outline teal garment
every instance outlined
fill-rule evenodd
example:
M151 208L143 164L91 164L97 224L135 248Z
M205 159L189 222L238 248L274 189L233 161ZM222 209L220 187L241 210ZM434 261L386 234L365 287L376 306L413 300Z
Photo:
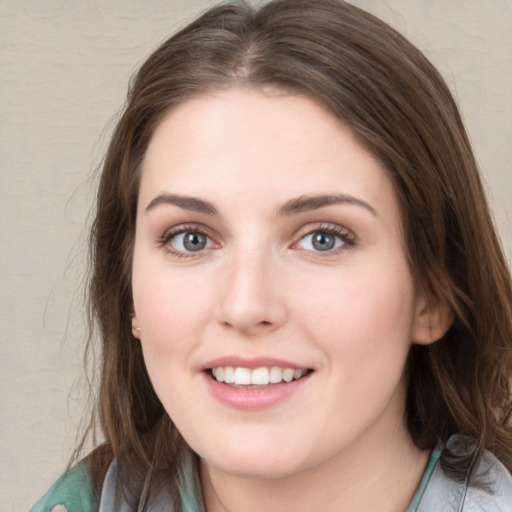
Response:
M87 463L83 462L63 475L37 503L31 508L29 512L65 512L98 512L99 504L93 493ZM426 488L431 475L438 461L442 449L438 446L433 452L416 494L406 512L415 512ZM191 477L186 481L182 494L183 511L188 512L201 512L202 508L197 498L197 494Z
M89 466L87 462L82 462L59 478L43 497L31 508L29 512L97 512L99 503L93 492L89 471Z
M441 446L438 445L433 451L430 457L425 471L421 480L418 488L410 504L405 512L417 512L420 503L422 499L431 477L438 463L442 450Z
M100 504L94 493L89 471L89 464L85 461L68 471L57 480L43 497L39 499L29 512L99 512ZM187 477L181 492L183 512L202 512L202 507L193 481L192 470L186 472ZM110 491L114 490L110 484L109 479L117 480L116 467L116 461L114 460L107 474L104 485L104 492L102 496L102 503L106 502L114 503L114 494Z
M474 485L468 481L450 478L442 471L440 460L443 449L439 446L432 453L419 486L406 512L512 512L512 476L495 456L486 451L475 473L480 479L485 478L485 486ZM115 499L118 490L117 461L114 459L108 470L103 483L103 489L100 502L95 498L90 480L88 462L82 463L62 476L29 512L135 512L123 499L118 505ZM201 493L194 483L192 463L189 457L184 463L182 470L183 480L181 488L182 512L204 512L201 500ZM164 489L162 494L156 496L144 505L145 512L175 512ZM461 436L453 436L446 445L452 453L462 454L466 452L468 445Z

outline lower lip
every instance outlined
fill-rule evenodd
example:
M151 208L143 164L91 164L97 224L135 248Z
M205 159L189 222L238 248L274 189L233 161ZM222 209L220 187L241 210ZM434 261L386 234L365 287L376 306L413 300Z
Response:
M256 389L240 388L236 388L219 382L212 378L208 373L204 372L204 376L208 390L213 396L219 402L232 408L247 410L260 410L270 408L289 398L300 390L310 379L311 373L297 380L292 381L288 383L283 382Z

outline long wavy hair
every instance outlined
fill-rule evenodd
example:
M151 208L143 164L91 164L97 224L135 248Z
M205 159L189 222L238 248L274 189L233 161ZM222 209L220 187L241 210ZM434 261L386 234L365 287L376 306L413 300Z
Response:
M407 365L408 385L405 422L416 446L428 450L458 432L476 441L475 460L488 448L512 470L511 384L512 378L512 290L510 274L491 217L476 164L458 109L443 79L422 53L389 26L357 7L338 0L274 0L257 9L244 1L215 6L161 45L142 66L132 81L124 110L115 129L102 169L91 239L90 315L102 345L97 415L106 443L91 456L94 482L101 482L104 469L114 455L120 462L122 484L135 495L149 466L163 478L178 482L181 457L189 450L156 396L146 370L140 344L131 334L132 299L131 274L136 212L141 163L155 129L170 110L193 96L231 88L274 88L306 95L323 104L358 136L359 141L381 161L393 183L402 217L410 266L418 286L451 309L455 320L444 337L430 346L412 346Z

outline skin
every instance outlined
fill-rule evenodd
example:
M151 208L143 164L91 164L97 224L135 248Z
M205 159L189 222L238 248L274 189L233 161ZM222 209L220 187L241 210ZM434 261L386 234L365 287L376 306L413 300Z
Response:
M153 135L142 168L133 265L134 335L140 338L148 371L157 394L187 442L200 456L204 499L208 512L224 511L405 510L423 473L428 456L413 445L404 424L404 367L411 343L431 343L442 335L450 323L442 308L429 305L416 287L409 268L398 206L393 187L382 165L360 145L349 129L314 101L302 96L246 90L234 90L188 100L169 113ZM222 404L209 392L204 366L211 359L230 356L279 358L313 371L295 393L262 410L242 410ZM296 211L289 206L296 198L342 194L345 201ZM328 229L337 231L334 249L320 252L312 243L312 234ZM186 251L180 231L203 231L207 245L199 251ZM191 211L199 205L182 197L193 197L209 203L216 211Z

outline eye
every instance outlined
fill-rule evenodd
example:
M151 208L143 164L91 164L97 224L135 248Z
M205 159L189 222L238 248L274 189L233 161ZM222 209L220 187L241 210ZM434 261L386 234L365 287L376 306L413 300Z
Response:
M348 232L344 231L339 228L330 228L320 228L310 232L301 238L296 245L298 248L309 251L320 252L325 252L332 251L347 245L352 246L353 242Z
M194 252L199 251L206 248L209 240L207 236L202 233L196 232L186 232L175 235L171 240L171 245L177 249L183 251Z
M180 229L166 234L162 238L159 242L163 246L167 247L168 251L179 256L183 255L184 256L191 253L197 253L213 246L213 242L207 234L195 228L191 229L182 227Z

